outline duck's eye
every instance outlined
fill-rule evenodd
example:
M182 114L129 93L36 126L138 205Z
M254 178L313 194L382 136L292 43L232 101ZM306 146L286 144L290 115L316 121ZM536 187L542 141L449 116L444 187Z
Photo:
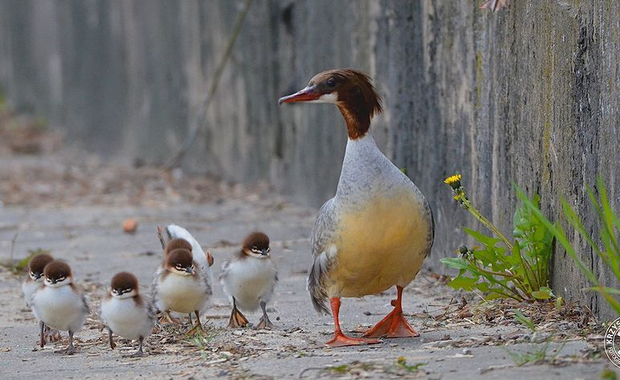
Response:
M30 274L31 277L36 277L36 274L35 273L31 271Z
M57 282L64 281L66 277L62 276L64 277L59 277L57 280Z
M271 250L269 246L266 251L269 252L271 252L269 251Z
M329 88L330 86L331 88L335 87L336 83L335 79L333 78L335 77L331 77L327 80L327 84Z
M178 270L182 270L184 269L182 265L178 264L174 267Z

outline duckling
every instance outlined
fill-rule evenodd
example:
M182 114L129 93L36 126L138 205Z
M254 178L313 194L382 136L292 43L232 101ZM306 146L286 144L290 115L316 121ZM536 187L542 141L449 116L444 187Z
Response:
M90 311L86 298L77 288L73 281L73 275L70 267L65 261L55 260L46 265L44 271L44 287L39 288L35 293L32 299L32 306L34 314L40 322L40 346L45 347L44 329L46 325L61 331L69 331L69 346L59 352L71 355L75 353L75 348L73 343L74 333L82 328Z
M44 283L44 267L55 259L50 254L40 254L31 258L28 263L28 275L22 283L22 289L27 307L31 309L32 298L37 289Z
M260 307L263 314L256 328L270 328L274 327L267 314L266 306L273 294L275 286L278 280L277 269L271 257L270 238L262 232L253 232L244 239L241 250L237 251L234 256L223 264L219 279L225 293L229 298L232 306L232 310L228 328L245 327L249 322L239 309L246 311L254 311Z
M194 261L199 264L200 268L204 275L205 280L211 289L213 288L213 274L211 268L214 262L213 256L209 251L205 252L202 247L189 231L184 228L174 224L171 224L165 227L157 226L157 231L158 237L164 250L164 261L169 252L180 248L188 250L192 253ZM177 323L177 319L172 317L169 312L166 312L164 318L170 322ZM192 322L191 312L188 316L191 324ZM205 309L211 304L206 303ZM203 313L205 310L201 310Z
M139 344L138 351L130 356L143 356L143 342L145 338L151 335L156 319L155 311L149 299L141 296L137 279L132 273L126 272L119 272L111 279L111 288L101 305L101 317L108 329L109 341L111 349L115 348L115 344L113 338L113 333L127 339L138 340Z
M162 312L174 311L180 313L194 313L197 319L197 323L193 330L198 328L202 329L200 318L200 312L206 309L212 296L212 288L208 275L203 272L200 265L194 261L192 254L188 249L175 249L166 256L165 260L155 274L152 289L153 299L155 307Z
M22 283L22 289L27 307L32 310L32 298L39 287L44 286L44 267L55 259L50 254L38 254L31 258L28 263L28 274ZM60 331L52 329L45 325L45 331L46 339L53 342L59 341L61 338Z

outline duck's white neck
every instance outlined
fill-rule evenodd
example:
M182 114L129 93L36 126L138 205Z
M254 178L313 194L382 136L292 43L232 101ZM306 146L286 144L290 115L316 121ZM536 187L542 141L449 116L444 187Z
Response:
M371 133L367 132L364 136L356 139L349 138L347 142L345 154L345 165L348 160L371 156L375 155L378 153L382 154L379 149Z

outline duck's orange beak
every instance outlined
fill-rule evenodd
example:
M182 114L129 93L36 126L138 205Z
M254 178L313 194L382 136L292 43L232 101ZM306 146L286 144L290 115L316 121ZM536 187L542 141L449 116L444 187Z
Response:
M321 94L316 91L314 86L308 86L303 89L293 94L283 97L279 99L279 104L287 103L310 101L316 100L320 98Z

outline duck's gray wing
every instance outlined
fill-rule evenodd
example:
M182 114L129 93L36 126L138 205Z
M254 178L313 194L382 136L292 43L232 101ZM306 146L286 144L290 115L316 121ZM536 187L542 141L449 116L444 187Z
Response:
M162 305L158 304L159 302L158 287L159 282L162 281L162 276L166 270L160 266L153 275L153 279L150 290L150 298L152 306L155 308L155 312L159 311L164 312L167 310L162 310Z
M211 297L213 294L213 277L211 273L202 270L201 275L201 280L202 280L205 287L205 291L208 297ZM206 270L211 270L207 266Z
M153 303L153 299L150 297L143 297L143 299L145 303L145 307L147 314L148 319L152 322L155 323L157 320L157 311Z
M85 314L90 314L90 308L88 304L89 300L89 299L85 294L81 294L82 310Z
M313 262L309 274L307 282L307 287L314 307L317 312L321 313L330 314L329 310L326 304L327 294L324 288L324 278L330 268L330 257L331 253L329 244L337 227L337 220L334 208L333 198L325 203L318 212L311 235L311 246L313 258Z

